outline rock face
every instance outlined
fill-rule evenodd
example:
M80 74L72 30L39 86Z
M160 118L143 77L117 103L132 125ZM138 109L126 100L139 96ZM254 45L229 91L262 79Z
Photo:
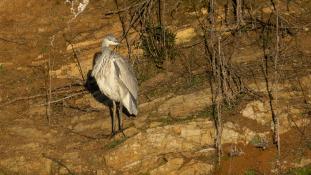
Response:
M190 114L201 110L211 105L211 94L209 89L204 89L204 90L188 94L177 96L174 97L167 100L162 104L158 107L158 110L159 114L170 115L175 117L176 116L186 116Z
M226 122L228 123L224 123L224 126L222 136L222 142L223 144L230 143L239 144L237 143L247 144L257 135L264 137L268 135L269 133L270 132L259 133L252 130L244 126L241 126L237 124L233 124L232 122ZM242 133L244 134L241 134Z
M81 141L81 137L88 136L88 132L92 136L97 135L93 132L99 132L110 133L110 121L108 108L94 100L90 95L86 95L83 99L76 99L75 104L82 105L86 103L93 108L97 109L101 112L96 115L89 113L81 114L77 116L72 116L66 126L78 135L79 139L72 139L73 136L66 137L69 133L64 133L60 134L55 131L44 132L40 130L29 127L21 127L15 126L7 129L10 134L18 135L26 142L13 149L18 150L28 150L32 157L36 157L36 160L27 161L27 156L17 155L0 159L0 166L5 167L11 167L10 170L20 172L20 167L43 174L47 174L54 170L59 174L65 174L69 172L63 167L59 167L53 160L43 157L41 154L46 152L45 143L56 145L60 143L64 144L65 152L54 155L50 149L47 153L52 157L56 157L64 163L71 170L77 173L83 173L85 168L89 166L82 164L86 162L91 162L96 165L96 173L102 175L132 174L147 173L153 175L157 174L161 175L198 174L211 174L214 164L212 161L205 161L212 159L215 154L214 145L215 132L214 128L214 124L211 118L197 118L191 115L194 111L199 111L210 105L208 89L200 91L178 96L170 94L140 105L142 114L132 121L128 120L124 121L128 127L124 132L127 138L120 134L114 139L103 139L100 149L96 143L87 144ZM253 128L235 121L223 123L223 127L222 144L250 144L255 137L265 138L269 138L271 133L271 114L269 108L268 101L260 101L254 100L246 104L240 111L237 117L241 120L247 120L252 122L259 126L264 126L265 130L257 131ZM281 134L287 132L293 127L301 127L310 123L309 119L301 117L303 111L295 106L289 107L280 107L276 111L280 118L280 128ZM41 110L35 109L30 112L35 116L39 115ZM165 114L171 114L167 118L161 117ZM156 114L156 117L151 117L153 110ZM107 149L102 149L103 145L106 145Z
M206 119L199 119L192 122L181 124L176 124L152 128L141 132L125 141L123 144L110 151L105 155L105 159L108 166L123 172L133 172L154 169L150 172L156 173L156 172L165 174L179 168L184 160L180 159L174 159L169 161L162 165L164 156L170 154L203 150L203 146L213 145L213 123ZM144 166L144 170L140 169Z
M152 170L150 172L151 175L166 174L169 172L171 172L172 174L172 172L177 170L183 165L184 161L184 159L182 158L174 158L170 160L169 160L163 165L159 166L159 167Z
M164 125L160 122L155 122L151 123L149 129L138 131L137 134L129 138L125 141L107 152L104 157L106 163L116 174L120 173L127 174L139 173L162 174L209 174L213 168L213 164L208 162L202 162L197 160L198 155L206 150L206 147L213 147L215 135L213 120L200 118L198 119L193 119L189 121L173 123L168 125ZM248 144L256 137L265 138L269 137L270 130L259 133L245 126L242 126L236 123L226 122L223 129L222 144ZM206 151L210 153L204 156L210 157L214 152L213 148L212 150ZM249 106L260 103L258 102L251 102Z
M121 145L110 151L104 158L109 166L122 172L129 173L138 171L142 173L147 172L151 174L195 174L194 172L204 171L200 174L208 174L213 166L205 162L196 161L192 156L191 161L186 161L183 157L175 156L167 160L166 155L189 152L196 153L205 146L214 144L214 127L213 122L209 119L194 119L189 122L170 124L165 126L160 122L152 122L147 130L141 132L126 141ZM247 103L240 111L240 120L246 120L253 121L259 126L266 129L259 132L248 126L241 125L239 122L227 122L223 123L223 127L222 144L248 144L253 142L255 138L262 138L268 141L273 127L269 102L268 100L260 101L256 100ZM157 109L158 114L168 114L173 117L186 116L195 111L201 110L210 105L209 99L210 95L208 89L196 92L178 96L169 95L141 105L144 111L149 111L153 108ZM279 98L278 107L276 112L280 119L280 134L283 134L291 130L294 126L302 127L307 125L311 122L306 118L302 117L303 110L293 106L287 107L285 99L289 98L287 94L280 93ZM290 84L285 84L278 89L283 90L290 87Z
M180 44L188 42L197 35L194 28L188 28L181 30L176 33L176 44Z
M197 161L193 160L191 161L183 166L183 167L178 170L171 173L171 174L178 175L201 175L210 174L214 167L214 166L204 162L200 161Z
M155 169L150 172L150 175L203 175L210 174L214 167L214 166L205 162L194 160L192 160L184 164L185 160L181 158L175 158L171 160L170 160L165 164Z
M109 108L103 104L107 99L96 98L98 93L77 96L52 105L51 110L52 123L47 124L47 106L37 106L36 102L46 104L45 92L48 88L47 68L50 57L53 61L49 74L53 80L52 89L57 90L60 85L82 79L77 60L73 57L78 57L84 78L92 68L94 56L101 51L101 41L107 33L122 34L122 29L117 14L105 16L102 7L115 11L113 0L91 1L86 11L73 21L68 21L73 7L65 0L48 1L28 0L11 1L7 0L0 0L0 17L2 24L0 43L2 48L0 60L0 118L0 174L30 174L55 175L78 174L117 175L145 174L156 175L203 175L212 174L216 152L214 148L215 128L211 115L199 113L211 106L211 92L208 84L194 83L196 88L183 89L191 93L175 95L168 84L179 83L179 78L183 79L186 71L191 73L191 79L198 75L205 75L209 68L200 64L207 61L203 58L202 44L195 41L203 36L197 28L188 26L198 26L198 20L191 20L198 14L187 8L180 13L189 13L189 24L177 24L184 29L176 29L176 43L181 59L177 58L172 67L143 82L140 86L140 98L145 98L152 101L142 103L139 98L139 115L133 119L124 117L124 131L111 138L111 121ZM280 130L282 143L293 128L306 133L310 122L311 74L296 71L306 76L283 81L283 77L270 87L278 95L274 102L276 113L280 120ZM272 121L269 102L265 97L258 100L237 103L232 120L224 116L222 138L222 144L233 145L247 145L257 138L271 140ZM224 55L231 55L233 65L243 66L236 73L243 72L244 66L251 67L263 56L262 50L245 41L239 42L241 47L233 48L234 52L224 49ZM252 80L242 77L249 89L266 95L266 84L261 74L255 73L262 70L256 69ZM297 40L301 53L311 55L310 34L306 33ZM129 36L133 56L139 65L143 51L131 37L139 39L131 29ZM311 163L311 159L306 155L297 162L289 162L295 167L302 167ZM231 27L215 26L224 32L222 38L231 43ZM267 16L274 12L273 6L262 6L257 9ZM1 105L7 100L23 99L22 91L30 97L3 107ZM280 63L280 75L292 67L283 64L283 58ZM124 56L128 53L124 39L119 53ZM207 18L208 9L201 8L200 16ZM53 95L52 102L70 94ZM295 64L300 62L294 53L290 57ZM170 94L151 93L156 88L165 92ZM223 20L225 16L216 11L219 15L215 21ZM183 1L176 1L176 10L184 10L177 5ZM42 93L42 100L33 97ZM89 2L89 0L74 0L78 2ZM290 39L291 35L286 35L285 40ZM178 89L185 86L176 84ZM304 26L305 33L310 29ZM245 151L245 155L253 153ZM67 38L73 44L68 44ZM201 58L205 60L195 60Z
M294 127L301 127L306 126L310 123L310 119L306 118L302 116L303 110L293 106L290 107L282 104L282 102L280 102L276 111L275 110L276 115L278 115L280 123L280 134L284 134L290 130ZM268 101L260 102L262 101L253 101L249 103L248 103L245 108L241 110L241 113L243 117L256 121L258 124L262 125L266 125L270 126L271 130L273 127L272 118L270 109Z
M259 101L255 101L248 103L245 108L241 111L242 116L248 118L252 120L254 120L259 123L259 124L264 125L270 122L271 116L269 116L268 104L264 104L263 102Z

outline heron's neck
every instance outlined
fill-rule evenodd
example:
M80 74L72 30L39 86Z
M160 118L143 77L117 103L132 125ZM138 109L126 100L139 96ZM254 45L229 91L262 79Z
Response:
M109 52L111 52L111 50L108 45L102 45L102 53Z

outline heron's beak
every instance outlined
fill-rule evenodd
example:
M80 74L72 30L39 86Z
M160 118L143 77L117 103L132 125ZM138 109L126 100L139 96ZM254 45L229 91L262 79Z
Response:
M121 43L118 42L117 41L113 47L114 51L115 50L119 48L119 44Z

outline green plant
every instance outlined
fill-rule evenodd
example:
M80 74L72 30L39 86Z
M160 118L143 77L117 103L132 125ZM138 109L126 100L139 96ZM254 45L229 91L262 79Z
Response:
M192 78L187 81L189 82L184 84L186 85L185 88L189 88L198 87L205 81L205 77L204 76L206 75L195 75L190 77Z
M165 60L169 59L172 60L177 54L175 46L175 34L163 26L162 25L154 26L150 24L147 24L145 29L142 35L141 40L142 40L141 47L143 49L145 57L149 59L154 63L157 68L163 68L163 64Z
M251 139L250 143L256 147L257 148L266 149L268 145L268 142L265 140L266 139L259 136L260 135L256 135Z
M123 137L123 138L116 140L114 140L105 146L107 149L111 149L116 147L126 141L128 137Z
M311 150L311 140L307 140L306 143L308 149Z
M21 172L15 172L8 169L9 168L0 167L0 175L20 175L24 174Z
M48 46L45 46L41 48L41 53L47 53L49 50Z
M310 175L311 173L311 165L308 166L294 169L292 169L286 173L284 174L287 175Z
M244 174L245 175L256 175L257 173L257 171L250 169L251 170L246 170Z
M204 109L198 112L197 111L197 116L207 118L212 116L213 114L212 113L212 109L209 107L205 107Z
M4 68L3 64L0 64L0 73L3 72Z
M174 119L172 117L168 116L166 117L164 117L160 118L160 122L164 125L169 125L174 123Z
M146 173L140 173L137 175L150 175L150 173L148 172L144 172Z
M195 117L192 115L175 117L170 116L170 113L169 115L164 117L164 116L162 117L158 120L157 121L162 123L162 126L171 125L177 123L181 123L192 120Z
M137 61L135 61L134 67L136 74L137 72L137 77L139 84L140 84L145 81L156 75L159 71L154 67L153 63L148 60L143 58L144 57L141 57L137 58Z
M261 137L259 135L255 135L251 140L250 143L253 145L257 145L261 143Z

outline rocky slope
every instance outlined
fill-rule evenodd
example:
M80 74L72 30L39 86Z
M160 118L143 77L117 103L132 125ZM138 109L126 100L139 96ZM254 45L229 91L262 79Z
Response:
M23 1L16 2L0 1L1 26L3 29L0 34L0 78L0 174L94 174L99 175L118 174L177 174L228 174L228 172L243 174L250 168L265 174L276 173L276 149L272 142L271 130L272 126L269 102L266 96L252 96L241 94L233 106L229 106L224 110L223 133L223 156L220 169L215 162L217 158L214 146L215 132L211 109L211 93L205 71L204 66L186 72L178 61L173 67L179 67L175 72L171 67L165 72L159 73L140 83L139 114L136 118L126 118L124 135L120 133L114 137L110 137L110 116L109 109L95 98L80 85L83 81L75 57L78 57L82 70L83 77L87 77L87 73L91 68L94 54L100 50L100 41L107 33L114 33L119 36L122 31L117 16L103 18L103 9L113 9L108 1L91 1L83 12L73 19L70 2L56 1ZM292 75L275 84L278 90L276 108L276 112L280 119L282 153L280 167L285 171L291 168L305 166L311 163L310 138L310 106L311 90L310 61L302 62L295 58L292 63L284 64L284 75ZM238 53L233 55L234 64L241 64L241 73L249 74L247 67L259 63L257 58L262 54L255 48L242 45ZM187 26L175 26L178 46L191 42L200 35L194 23ZM256 94L266 94L266 84L261 74L257 74L257 68L254 76L246 78L244 83ZM49 83L46 75L50 75L53 89L52 102L52 113L49 124L47 120L46 89ZM298 41L311 41L310 32L305 30L298 35ZM301 52L310 56L311 49L308 44L303 44ZM186 86L188 72L193 77L191 84ZM124 43L119 52L126 54L126 48ZM53 64L47 71L49 59Z

